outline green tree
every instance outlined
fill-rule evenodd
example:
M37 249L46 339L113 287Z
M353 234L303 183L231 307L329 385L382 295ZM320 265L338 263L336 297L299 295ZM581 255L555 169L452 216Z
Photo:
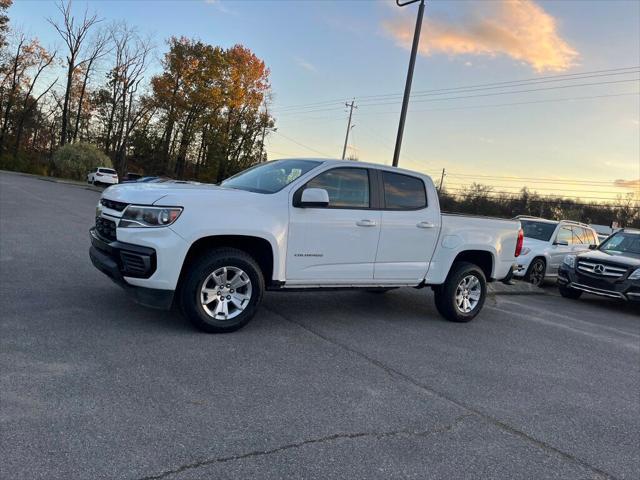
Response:
M92 144L82 143L70 144L63 145L54 153L53 160L56 174L61 177L81 180L85 179L86 175L89 171L98 167L112 167L112 161L99 148Z

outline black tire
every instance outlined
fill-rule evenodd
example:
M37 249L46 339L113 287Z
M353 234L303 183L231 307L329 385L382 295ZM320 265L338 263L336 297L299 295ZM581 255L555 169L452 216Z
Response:
M220 248L212 251L200 258L190 266L183 279L179 291L179 303L182 312L193 325L203 331L210 333L223 333L232 332L245 326L254 316L261 301L265 287L263 275L260 268L254 259L243 251L231 248ZM249 278L251 290L249 302L241 312L231 319L218 319L206 312L201 301L201 290L204 283L211 274L222 267L231 267L242 270Z
M99 181L98 183L95 179L93 182L93 185L97 187L98 185L99 187Z
M477 265L467 262L457 262L453 266L444 284L434 289L435 304L438 311L443 317L450 321L463 323L471 321L481 310L484 304L487 293L486 278L482 270ZM475 277L479 281L480 296L476 305L468 312L463 311L458 305L456 299L456 295L459 284L469 276Z
M579 299L581 296L583 292L579 290L577 290L564 286L559 285L558 287L560 293L562 297L572 299Z
M388 293L387 292L398 289L400 287L381 287L379 288L373 288L367 289L365 290L369 293L380 294Z
M525 276L525 280L535 286L542 287L545 281L546 267L546 261L542 258L534 258L529 267Z

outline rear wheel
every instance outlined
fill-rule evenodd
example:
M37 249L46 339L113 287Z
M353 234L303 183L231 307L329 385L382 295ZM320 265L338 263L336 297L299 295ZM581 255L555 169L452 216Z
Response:
M569 287L563 286L559 286L559 291L562 297L572 299L576 299L580 298L583 292L579 290L576 290Z
M434 290L436 307L440 314L447 319L454 322L469 322L480 312L485 301L487 291L486 284L486 278L482 270L474 264L466 262L460 262L453 265L445 283Z
M235 331L247 324L255 314L261 301L264 290L264 281L260 268L252 257L240 250L227 248L213 251L191 266L187 272L180 290L180 305L184 314L197 328L210 333L222 333Z
M526 280L530 283L536 286L540 287L544 284L546 269L546 263L544 259L540 258L535 258L532 262L527 272L526 276Z

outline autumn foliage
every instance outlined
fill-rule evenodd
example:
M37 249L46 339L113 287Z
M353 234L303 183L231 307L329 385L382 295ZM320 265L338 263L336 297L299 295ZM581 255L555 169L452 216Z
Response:
M269 69L251 50L241 45L223 48L183 37L168 39L159 74L152 76L148 73L156 56L153 39L142 36L135 27L119 22L106 25L97 14L75 14L69 1L57 3L59 16L47 20L60 38L60 51L48 51L38 41L8 27L11 0L0 0L0 167L42 173L60 173L73 170L56 168L55 153L65 144L90 143L100 149L121 174L131 171L147 174L211 181L217 181L266 158L263 139L272 129L275 120L266 113L270 97Z

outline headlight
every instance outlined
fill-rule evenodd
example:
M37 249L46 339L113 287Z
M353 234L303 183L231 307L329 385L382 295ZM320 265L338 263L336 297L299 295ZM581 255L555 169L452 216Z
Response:
M520 255L520 256L524 256L528 255L531 251L531 249L527 247L524 247L521 252Z
M631 280L640 280L640 268L636 268L629 276L628 279Z
M182 212L182 207L156 207L129 205L124 211L118 226L122 228L133 227L162 227L170 225L175 222Z
M563 263L571 268L575 268L575 262L576 256L574 255L566 255L564 258Z

